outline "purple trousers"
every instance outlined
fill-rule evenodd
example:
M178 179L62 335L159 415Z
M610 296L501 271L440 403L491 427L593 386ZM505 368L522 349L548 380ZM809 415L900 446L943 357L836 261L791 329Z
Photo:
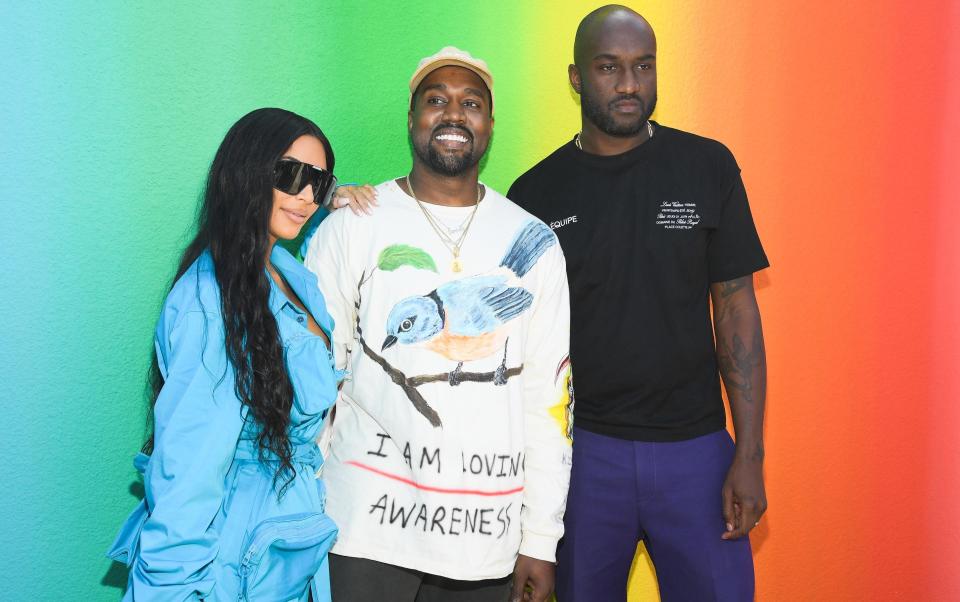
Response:
M592 433L575 427L571 481L565 518L565 534L559 545L556 588L558 602L625 602L628 575L638 542L643 539L655 567L662 602L752 601L754 596L754 572L749 538L726 542L720 538L724 530L721 490L734 453L734 444L725 430L686 441L657 443L623 440Z

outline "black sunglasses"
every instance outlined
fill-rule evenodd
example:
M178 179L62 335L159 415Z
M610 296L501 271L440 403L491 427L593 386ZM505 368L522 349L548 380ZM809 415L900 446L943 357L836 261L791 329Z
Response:
M332 172L310 164L290 159L279 159L276 164L274 170L274 180L273 187L280 191L290 195L295 195L301 192L309 183L312 187L315 204L323 206L327 205L337 185L337 179Z

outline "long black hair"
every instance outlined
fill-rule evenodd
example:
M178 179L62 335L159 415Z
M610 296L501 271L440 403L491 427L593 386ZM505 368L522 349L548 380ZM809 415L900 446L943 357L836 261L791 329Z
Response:
M284 353L277 324L269 305L271 286L266 270L266 259L270 250L269 223L273 208L273 172L275 164L297 138L306 134L317 138L324 148L328 171L334 171L334 155L330 143L318 126L309 120L289 111L275 108L263 108L248 113L231 127L217 151L209 171L198 217L197 234L183 253L174 281L178 280L206 249L210 250L220 291L227 355L235 373L235 393L259 427L258 444L262 462L278 461L273 484L283 479L280 494L293 479L292 453L288 435L294 393L284 360ZM154 403L162 385L162 377L154 360L150 377ZM146 451L152 450L153 436L145 446Z

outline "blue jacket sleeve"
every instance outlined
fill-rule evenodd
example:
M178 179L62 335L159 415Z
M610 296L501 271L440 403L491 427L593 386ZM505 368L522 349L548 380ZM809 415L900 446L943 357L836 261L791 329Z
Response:
M234 374L225 355L222 318L218 314L193 310L162 318L157 337L157 355L165 381L154 408L155 428L154 450L145 474L146 499L150 514L141 532L139 556L131 568L130 587L136 601L181 601L208 598L215 584L211 564L218 555L218 535L211 526L219 512L224 494L225 478L233 459L244 421L241 403L234 392Z

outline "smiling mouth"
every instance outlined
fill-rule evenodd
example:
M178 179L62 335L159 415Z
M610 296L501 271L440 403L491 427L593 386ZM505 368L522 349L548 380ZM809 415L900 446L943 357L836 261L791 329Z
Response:
M472 138L468 133L464 132L458 128L443 128L440 132L434 135L433 139L445 147L454 148L459 148L471 142Z

